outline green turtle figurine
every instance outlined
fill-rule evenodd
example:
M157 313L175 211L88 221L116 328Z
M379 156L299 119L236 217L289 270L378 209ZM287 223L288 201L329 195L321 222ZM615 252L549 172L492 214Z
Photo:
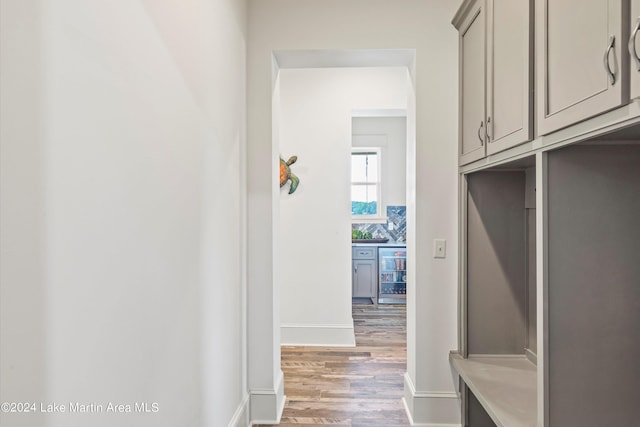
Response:
M286 162L280 157L280 187L283 187L287 181L291 181L289 192L290 195L296 190L299 184L299 179L296 175L291 172L290 166L297 161L297 156L291 156Z

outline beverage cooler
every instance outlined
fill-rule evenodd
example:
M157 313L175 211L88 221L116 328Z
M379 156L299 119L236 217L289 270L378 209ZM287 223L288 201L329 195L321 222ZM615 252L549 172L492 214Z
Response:
M402 304L406 303L406 248L402 247L379 247L378 251L379 270L378 268L379 276L378 302L382 304L386 303L395 304Z

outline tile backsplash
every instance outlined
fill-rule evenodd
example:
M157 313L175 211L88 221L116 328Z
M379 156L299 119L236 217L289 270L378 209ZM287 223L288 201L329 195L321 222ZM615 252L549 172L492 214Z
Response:
M387 206L387 223L356 223L352 224L352 230L370 231L373 237L374 238L388 238L390 242L399 242L404 243L406 240L406 206ZM389 222L393 222L393 230L389 230Z

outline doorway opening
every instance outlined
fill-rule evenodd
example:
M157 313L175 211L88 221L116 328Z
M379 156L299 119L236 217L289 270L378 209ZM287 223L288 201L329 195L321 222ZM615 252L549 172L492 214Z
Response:
M400 331L404 340L392 340L402 346L401 353L406 355L406 307L403 303L408 294L406 289L413 286L410 267L413 254L407 254L404 244L411 237L406 218L416 206L409 204L408 190L415 189L415 101L413 79L414 50L358 50L354 51L290 51L274 53L273 107L273 153L286 161L295 155L298 160L289 166L300 182L293 194L287 185L281 190L275 240L278 254L274 259L280 307L275 315L279 316L283 369L286 377L291 355L298 359L296 364L313 356L316 347L331 347L337 357L362 338L367 343L367 332L382 328L380 322L387 320L396 334ZM392 160L403 168L382 169L376 218L354 221L351 216L352 204L351 156L353 147L377 148L381 161ZM353 243L348 234L359 227L377 229L386 246L396 246L390 257L383 255L390 271L380 267L379 247L375 245L375 269L370 308L353 306ZM388 134L369 127L386 121L403 128L403 146L390 151ZM403 373L407 370L404 364L398 376L397 402L402 413ZM382 284L383 279L393 279L396 285ZM316 365L323 362L309 359L310 364ZM298 349L309 349L305 356Z
M407 231L406 204L406 149L407 145L406 110L379 111L359 111L352 119L351 193L352 237L352 292L353 302L361 303L370 301L375 304L406 304L407 263L406 236Z
M276 259L280 300L281 345L351 346L355 345L352 312L353 245L361 244L350 239L355 227L370 227L377 236L387 239L386 245L404 246L406 240L407 188L411 188L408 162L412 158L407 140L409 135L411 78L407 67L340 67L280 69L276 78L274 93L274 150L285 163L295 155L296 163L289 166L296 179L295 193L286 183L280 192L277 237L278 255ZM382 248L370 248L374 253L375 273L370 290L373 302L405 302L407 285L411 280L404 248L398 248L391 256L397 255L398 266L379 264L378 256ZM354 219L352 197L358 185L352 181L353 144L375 153L380 162L370 176L382 179L373 185L377 205L376 214ZM395 117L383 116L384 111L396 111ZM376 163L370 153L364 161ZM362 147L362 143L377 146ZM377 274L386 271L385 277Z

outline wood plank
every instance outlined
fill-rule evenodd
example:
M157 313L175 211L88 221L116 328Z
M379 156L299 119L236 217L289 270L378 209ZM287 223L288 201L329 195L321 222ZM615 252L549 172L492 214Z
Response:
M318 426L329 425L336 427L410 427L402 401L406 368L406 305L385 305L353 304L353 314L356 343L356 348L306 347L282 347L282 368L285 379L285 392L287 399L280 427Z

